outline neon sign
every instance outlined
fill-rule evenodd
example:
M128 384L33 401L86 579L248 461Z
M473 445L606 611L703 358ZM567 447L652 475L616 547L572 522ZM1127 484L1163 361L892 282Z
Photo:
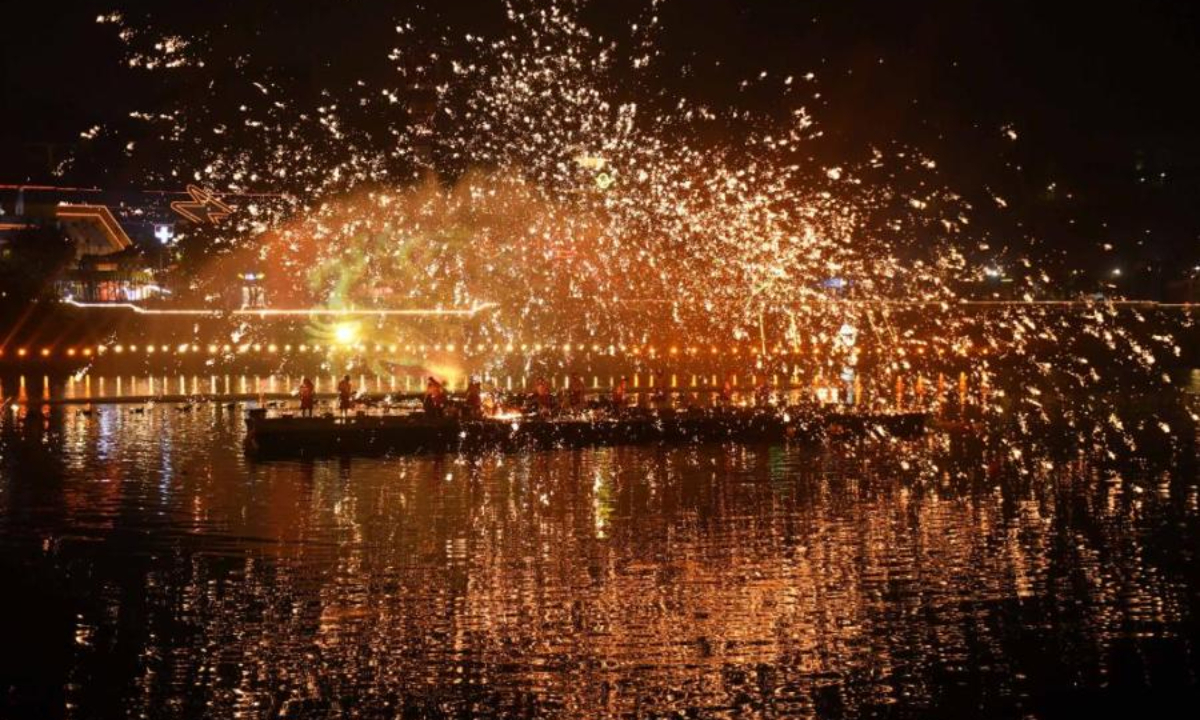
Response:
M187 185L187 192L192 200L188 201L175 201L170 204L171 209L185 218L195 223L202 224L206 222L214 224L228 216L232 213L233 209L216 197L213 193L195 185Z

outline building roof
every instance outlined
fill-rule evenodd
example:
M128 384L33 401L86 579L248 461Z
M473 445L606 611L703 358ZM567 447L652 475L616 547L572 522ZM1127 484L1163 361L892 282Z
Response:
M62 223L69 236L75 241L83 255L103 255L122 251L131 246L132 242L106 205L62 204L55 207L55 215Z

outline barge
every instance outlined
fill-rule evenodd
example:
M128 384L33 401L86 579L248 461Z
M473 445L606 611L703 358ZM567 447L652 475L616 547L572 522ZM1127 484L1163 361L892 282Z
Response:
M861 412L790 411L749 408L709 408L678 410L625 410L615 413L584 413L576 415L511 415L470 419L462 417L432 417L420 412L405 414L371 414L363 412L342 416L299 417L285 413L270 416L264 408L247 413L247 449L262 455L298 455L374 453L414 454L493 450L505 451L623 445L722 442L816 442L828 437L853 437L873 434L912 438L925 432L927 413L915 412L889 413Z

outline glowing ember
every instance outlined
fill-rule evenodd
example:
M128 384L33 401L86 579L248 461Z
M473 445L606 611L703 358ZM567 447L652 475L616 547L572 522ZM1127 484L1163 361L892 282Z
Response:
M232 211L228 218L179 238L180 307L195 307L219 291L233 274L264 266L271 307L245 312L265 317L289 307L376 315L360 323L311 319L312 343L426 343L429 331L401 323L416 311L472 310L443 342L448 347L564 346L561 369L571 367L573 348L642 346L641 367L660 365L669 345L752 347L738 359L744 373L812 376L814 392L897 398L932 396L932 378L969 376L987 411L1029 437L1052 423L1066 423L1090 443L1136 446L1138 434L1173 432L1158 422L1094 424L1107 389L1122 395L1177 392L1158 358L1181 352L1174 334L1193 322L1187 312L1119 305L1102 298L1058 304L1056 280L1016 246L997 251L988 237L972 234L972 205L939 179L938 162L916 148L874 149L827 166L811 159L823 131L806 106L816 104L820 83L811 72L777 79L765 71L740 85L777 93L783 121L735 107L713 107L669 92L660 81L656 0L618 37L604 37L580 23L577 2L526 3L506 2L508 27L491 39L447 28L437 49L423 49L410 21L397 24L397 49L378 53L396 66L395 82L324 92L318 104L303 106L245 57L209 57L212 38L150 32L116 12L99 17L129 45L128 63L150 70L186 68L230 79L222 91L245 98L233 114L185 103L168 112L129 114L157 129L156 141L136 144L132 159L177 158L178 165L151 177L195 186L190 205ZM227 208L220 193L252 193L272 191ZM256 330L244 323L233 332L235 345ZM1017 128L1005 124L1000 134L1016 143ZM86 138L100 143L106 131L93 127ZM996 210L1010 203L990 192Z

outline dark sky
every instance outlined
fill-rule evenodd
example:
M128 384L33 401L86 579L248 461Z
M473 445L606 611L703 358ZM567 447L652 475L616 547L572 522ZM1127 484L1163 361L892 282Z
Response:
M737 93L737 82L762 70L784 74L817 73L822 100L812 108L827 137L823 151L831 158L894 142L915 145L937 159L949 183L980 199L1000 194L1010 200L1008 232L1039 234L1073 253L1087 251L1081 237L1116 241L1136 260L1165 264L1196 261L1200 245L1200 133L1196 132L1200 70L1200 4L1177 2L1075 3L1046 0L898 2L858 1L783 2L778 0L667 0L660 9L667 62L692 67L688 76L675 79L686 93L718 103L740 102L772 110L772 94ZM122 48L110 29L95 24L97 13L119 9L136 23L146 17L159 28L219 28L225 43L247 47L282 71L306 77L315 85L392 71L385 52L395 44L394 19L429 15L486 33L499 27L501 5L493 0L459 0L427 3L436 12L402 0L203 0L107 2L47 0L7 4L0 52L4 94L0 128L6 162L0 166L0 184L34 177L14 159L29 143L73 141L88 126L120 120L131 107L151 108L165 91L148 77L121 67ZM585 14L598 29L622 27L642 1L596 0ZM1019 134L1016 142L1003 137L1007 125Z

